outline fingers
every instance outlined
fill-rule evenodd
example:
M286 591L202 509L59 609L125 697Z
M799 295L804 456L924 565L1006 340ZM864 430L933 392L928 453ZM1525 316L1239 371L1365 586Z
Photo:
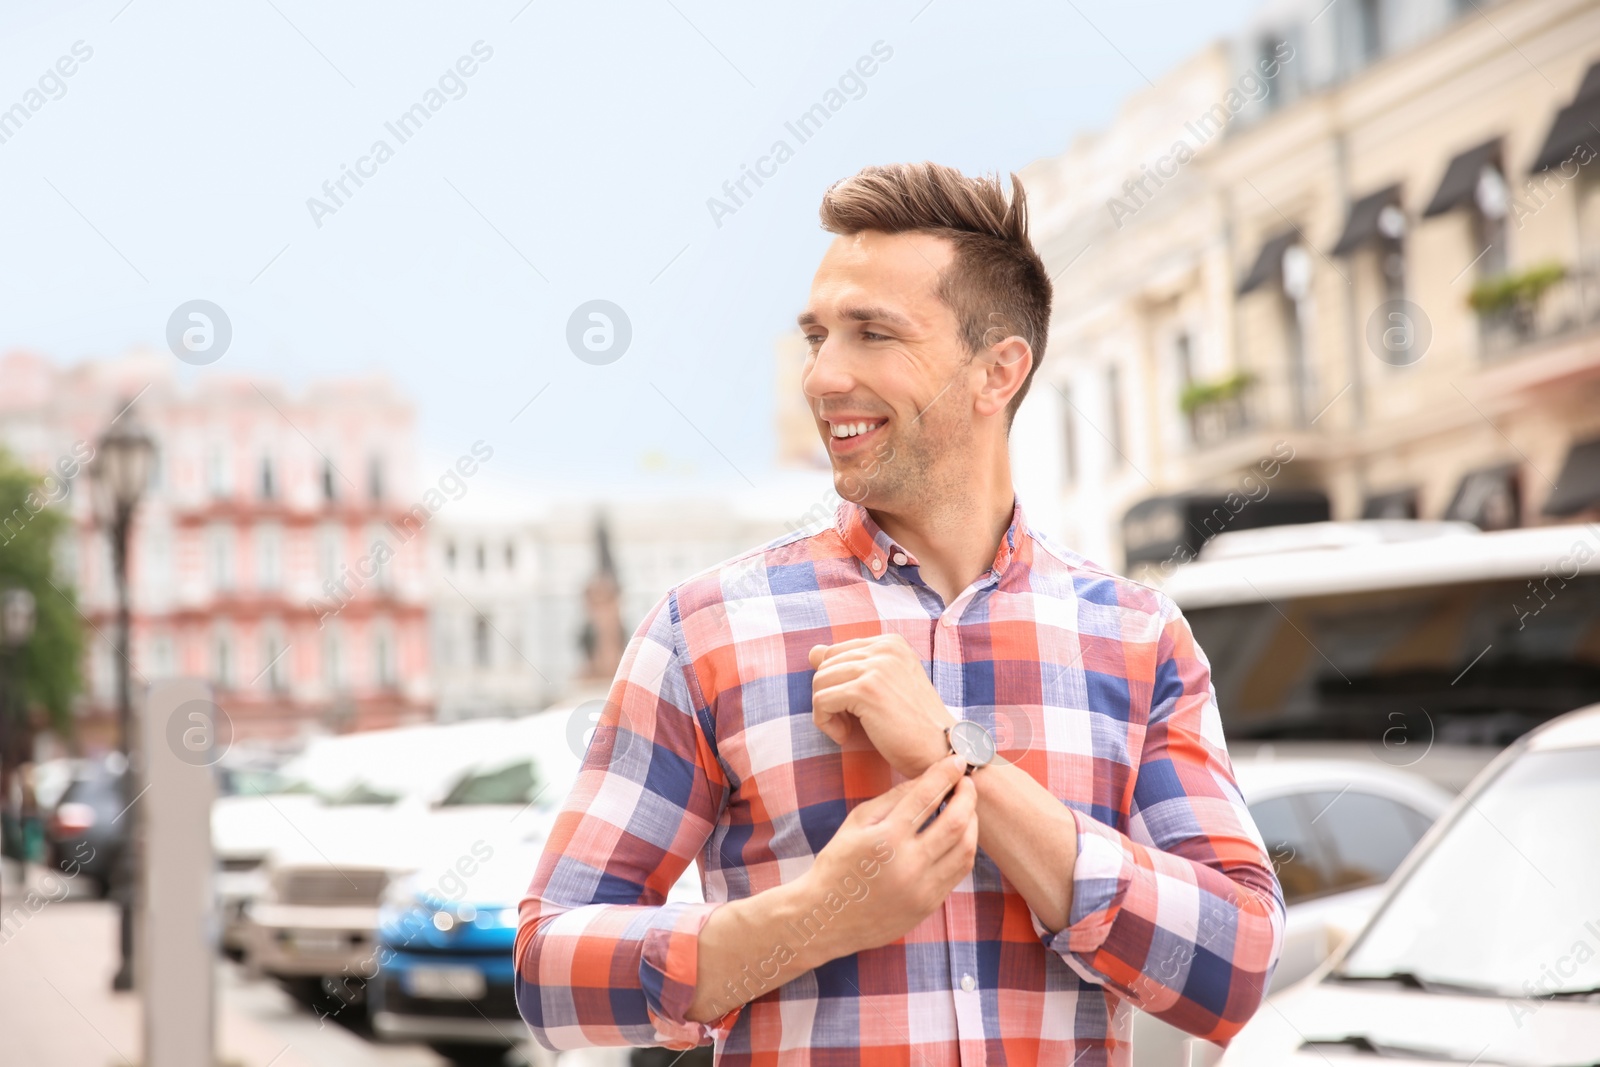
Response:
M814 694L821 691L839 687L859 677L862 671L862 662L842 662L830 658L825 664L814 672L812 682Z
M916 779L907 779L893 786L877 796L857 804L846 818L856 817L864 826L880 822L891 812L900 798L914 783Z
M976 787L966 776L958 781L949 801L920 837L930 856L941 857L952 850L958 850L969 827L976 825Z
M943 798L964 775L965 762L958 756L952 754L933 763L915 780L913 785L896 805L895 817L906 821L914 832L935 809Z
M827 736L837 744L844 746L850 735L850 713L843 694L827 691L813 695L813 720L815 725Z
M812 647L808 657L811 667L816 668L823 660L832 658L837 654L880 644L888 640L897 640L910 648L909 644L901 634L879 634L848 640L832 644L819 644Z

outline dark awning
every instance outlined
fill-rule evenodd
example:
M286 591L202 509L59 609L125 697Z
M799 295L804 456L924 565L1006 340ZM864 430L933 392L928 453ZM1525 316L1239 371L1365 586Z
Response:
M1290 230L1275 235L1264 243L1252 267L1240 283L1237 291L1237 295L1243 295L1279 276L1284 253L1298 238L1297 231Z
M1444 519L1471 522L1485 530L1498 530L1519 526L1521 517L1521 498L1517 464L1506 464L1473 470L1464 475L1452 500L1444 515Z
M1396 184L1373 193L1355 202L1351 207L1345 228L1338 242L1330 252L1334 255L1345 255L1379 234L1378 219L1384 208L1399 201L1400 186Z
M1320 490L1283 488L1252 500L1243 489L1227 492L1191 492L1151 498L1135 504L1125 514L1121 522L1126 566L1142 563L1185 562L1194 558L1202 546L1217 534L1226 531L1325 521L1332 517L1328 495Z
M1364 501L1361 518L1366 520L1381 519L1415 519L1419 517L1418 494L1417 488L1412 487L1370 495Z
M1431 217L1444 213L1473 200L1481 173L1486 165L1497 162L1500 157L1501 139L1495 138L1460 153L1452 159L1436 192L1423 213L1423 217Z
M1580 144L1587 142L1592 152L1595 146L1600 144L1600 63L1595 63L1588 70L1573 102L1560 110L1530 170L1536 172L1559 164L1571 157Z
M1544 514L1556 516L1571 515L1600 504L1600 437L1573 444L1567 455L1555 486L1543 508Z

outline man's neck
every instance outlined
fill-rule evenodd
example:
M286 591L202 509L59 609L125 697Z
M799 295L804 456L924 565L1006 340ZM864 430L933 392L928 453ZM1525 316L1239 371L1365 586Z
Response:
M869 514L886 534L917 558L922 579L949 604L967 587L990 568L1012 519L1015 499L1009 476L961 496L930 494L937 501L915 510L888 512L868 507Z

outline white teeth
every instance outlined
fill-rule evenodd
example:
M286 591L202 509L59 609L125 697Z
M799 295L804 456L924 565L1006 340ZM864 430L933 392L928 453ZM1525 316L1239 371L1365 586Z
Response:
M830 424L832 436L836 438L846 438L863 434L876 427L877 423L867 422L859 422L852 424Z

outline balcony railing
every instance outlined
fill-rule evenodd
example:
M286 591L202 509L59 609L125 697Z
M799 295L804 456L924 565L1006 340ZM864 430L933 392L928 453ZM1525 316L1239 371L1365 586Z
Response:
M1558 264L1549 264L1479 282L1468 301L1478 313L1481 357L1488 362L1514 357L1531 346L1600 327L1600 272L1592 267L1574 269Z
M1259 424L1257 377L1249 372L1240 372L1215 382L1194 384L1188 387L1180 397L1180 407L1188 421L1190 434L1197 448L1204 449L1219 445L1256 429Z

